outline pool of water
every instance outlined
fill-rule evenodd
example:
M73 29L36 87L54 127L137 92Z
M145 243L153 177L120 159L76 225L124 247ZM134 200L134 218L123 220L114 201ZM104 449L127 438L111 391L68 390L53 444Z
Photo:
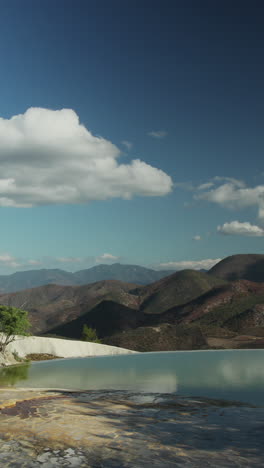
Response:
M161 352L124 355L54 360L50 361L34 362L27 366L19 366L0 369L0 386L13 385L17 387L52 388L99 390L105 389L124 390L139 392L176 393L187 396L199 396L242 401L260 405L264 405L264 350L230 350L226 351Z

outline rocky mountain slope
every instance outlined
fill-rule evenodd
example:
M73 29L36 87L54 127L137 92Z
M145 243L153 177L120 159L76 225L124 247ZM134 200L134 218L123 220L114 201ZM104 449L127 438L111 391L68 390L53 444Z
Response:
M139 296L141 305L141 309L144 313L159 314L172 307L178 305L182 305L196 298L215 287L225 284L223 280L210 276L203 272L192 270L182 270L151 284L138 289L133 292Z
M144 309L146 301L141 297L137 310L109 301L102 302L94 309L69 323L49 331L58 335L80 338L82 328L85 323L89 326L96 329L99 337L106 343L118 346L126 346L138 351L180 349L201 349L214 346L214 339L227 340L227 343L216 342L216 347L241 347L243 343L233 342L232 338L237 339L241 333L244 335L249 334L248 347L252 347L256 339L264 336L264 284L256 283L243 280L230 283L221 283L184 304L177 305L178 297L174 307L159 313L153 307L153 313ZM166 288L162 288L165 282L161 282L160 291L155 283L154 295L163 291L166 296ZM189 287L192 288L192 284L189 280ZM172 280L178 277L174 274ZM183 271L182 276L186 276Z
M139 327L135 329L131 329L105 337L103 342L112 346L116 346L121 347L125 342L127 350L129 349L141 352L152 351L190 350L207 349L207 341L198 327L190 329L187 327L176 327L168 323L164 323L156 327L151 326Z
M149 286L142 287L134 284L112 280L102 281L82 286L65 286L52 284L8 294L0 294L0 303L28 310L33 333L55 332L61 334L60 328L64 323L73 321L84 315L88 316L95 307L103 301L110 301L139 311L145 314L159 314L172 307L194 299L215 286L224 284L223 281L209 276L205 273L187 270L173 274L160 281L156 282ZM108 310L109 305L103 309L107 311L105 316L101 320L109 322L107 315L113 312ZM128 320L127 313L123 321ZM97 309L94 316L100 313ZM96 326L98 329L98 319ZM62 333L66 333L65 328Z
M240 280L235 282L216 287L197 298L182 306L177 306L172 308L165 312L160 316L156 318L155 323L167 321L170 323L177 323L186 324L197 323L206 325L208 327L223 327L228 326L228 322L241 314L254 308L256 304L262 304L264 301L264 283L255 283L244 280Z
M163 350L176 349L188 349L221 348L264 347L264 284L254 283L243 280L214 288L197 298L184 305L176 306L160 314L145 314L143 326L139 323L137 328L121 331L105 338L104 342L117 346L124 346L124 342L132 349L140 351L163 349Z
M93 309L98 304L104 300L111 300L134 309L138 309L138 297L130 294L129 291L136 285L113 280L111 281L103 281L83 286L71 286L49 285L0 296L0 304L21 308L28 311L30 320L32 325L32 334L43 333L57 326L73 320Z

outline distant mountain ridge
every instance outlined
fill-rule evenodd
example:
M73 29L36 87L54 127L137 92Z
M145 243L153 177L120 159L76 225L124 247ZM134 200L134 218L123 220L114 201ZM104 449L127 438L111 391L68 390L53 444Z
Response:
M59 269L49 269L29 270L15 273L8 275L0 275L0 293L4 293L15 292L36 287L43 286L49 284L65 285L74 286L83 285L105 280L115 280L142 285L151 283L171 274L173 270L158 271L140 266L136 265L125 265L117 263L111 265L101 264L88 269L80 270L74 273Z
M107 280L115 280L144 285L151 283L160 279L173 273L173 270L161 270L159 271L137 265L127 265L116 263L111 265L101 264L88 269L84 270L77 271L74 275L78 282L78 284L86 284L98 281Z
M149 285L175 273L173 270L161 270L159 271L137 265L125 265L118 263L110 265L102 264L90 268L77 271L73 273L60 269L49 269L29 270L17 272L9 275L0 275L0 293L9 293L46 285L51 284L75 286L88 284L105 280L116 280L139 285ZM260 254L240 254L227 257L218 263L208 271L200 270L199 272L205 273L213 277L221 279L225 281L233 281L243 279L255 282L264 282L264 255Z

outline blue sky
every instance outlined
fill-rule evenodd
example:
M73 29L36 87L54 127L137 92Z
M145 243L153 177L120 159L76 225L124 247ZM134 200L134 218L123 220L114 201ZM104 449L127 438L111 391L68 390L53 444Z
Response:
M216 260L235 253L263 253L264 235L263 100L264 96L263 31L264 8L260 2L158 1L116 1L48 0L44 2L9 0L0 6L0 81L1 97L0 118L0 208L1 218L0 273L9 273L20 269L53 267L75 270L101 263L122 262L153 266L157 268L210 267Z

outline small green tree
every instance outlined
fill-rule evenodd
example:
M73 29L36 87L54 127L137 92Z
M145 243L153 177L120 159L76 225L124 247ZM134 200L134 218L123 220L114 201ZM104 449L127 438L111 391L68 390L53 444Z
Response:
M85 341L97 343L101 343L101 340L97 337L97 333L95 329L91 328L87 325L85 325L83 326L82 335L82 340Z
M17 335L29 336L28 330L30 326L30 323L28 319L28 312L12 307L0 305L0 353L5 353L6 348L8 344L15 340L16 336Z

